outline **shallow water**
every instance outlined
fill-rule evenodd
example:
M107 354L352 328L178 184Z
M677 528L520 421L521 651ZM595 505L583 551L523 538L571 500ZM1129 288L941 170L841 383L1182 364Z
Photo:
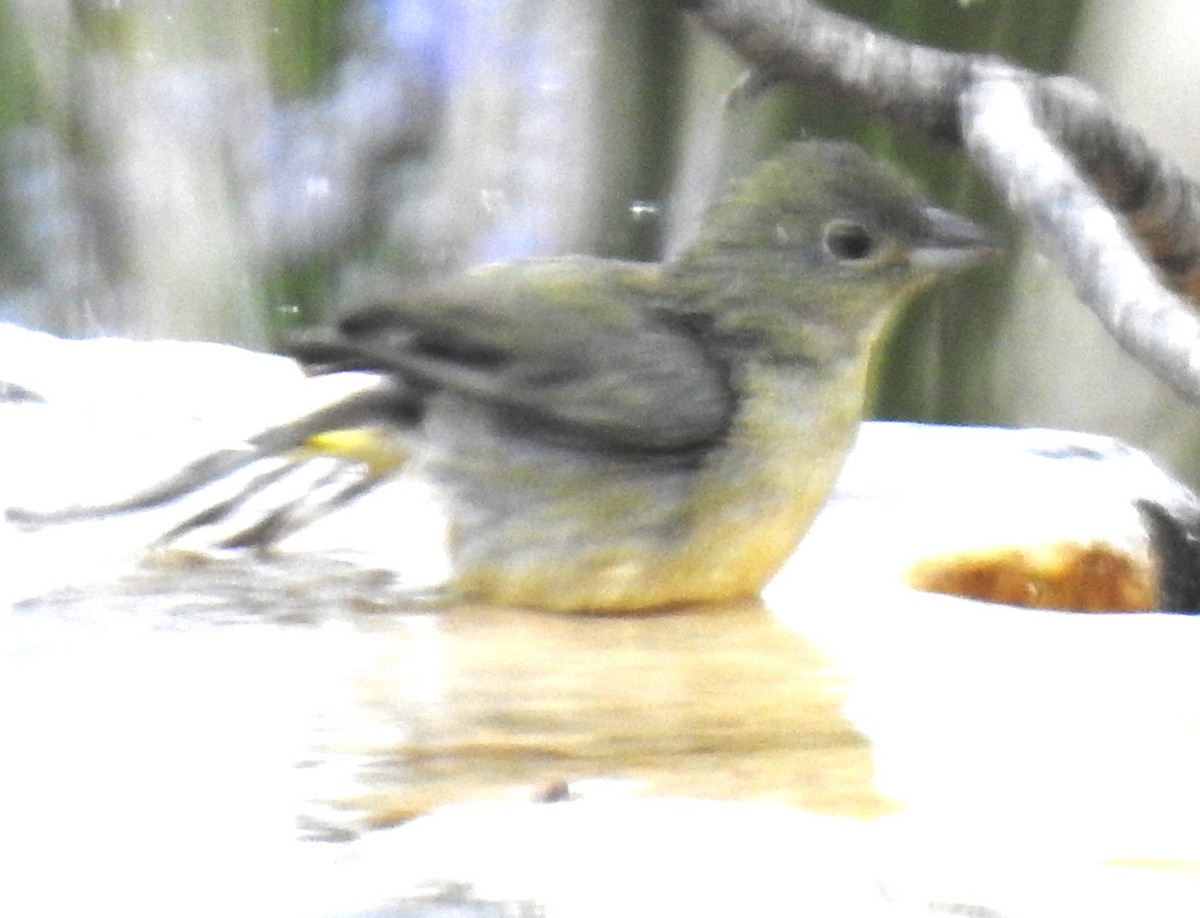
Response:
M278 875L335 876L341 845L371 828L394 824L444 804L468 800L531 800L567 783L599 778L626 793L773 799L827 812L872 816L888 808L872 787L868 743L844 718L822 654L757 604L646 617L566 617L479 608L436 608L412 602L381 573L308 557L147 565L105 584L75 587L17 605L4 613L3 732L8 757L5 834L20 840L16 871L60 908L59 873L80 879L64 892L150 897L203 876L220 879L206 888L224 910L219 889L236 890L239 905L278 895Z

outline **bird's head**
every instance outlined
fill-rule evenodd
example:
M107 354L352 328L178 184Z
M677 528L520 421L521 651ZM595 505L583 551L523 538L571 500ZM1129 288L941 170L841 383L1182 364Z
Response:
M697 237L668 268L693 291L699 305L720 323L744 331L766 322L785 334L788 326L801 323L814 332L824 328L845 333L847 343L871 336L895 307L946 272L971 264L996 247L987 233L967 219L929 203L903 175L849 143L798 141L739 181L708 214Z

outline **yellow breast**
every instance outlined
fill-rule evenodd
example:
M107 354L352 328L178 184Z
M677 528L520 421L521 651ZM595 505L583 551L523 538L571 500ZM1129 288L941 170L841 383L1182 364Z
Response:
M526 524L542 531L522 540L518 529L499 534L488 550L478 551L480 533L458 533L462 543L472 545L457 569L451 586L464 594L500 604L564 611L630 612L696 603L719 602L756 595L791 553L826 499L854 436L861 411L862 367L853 367L836 379L815 379L803 370L757 369L744 379L743 404L725 443L682 480L659 474L652 465L623 467L619 476L559 468L525 472L525 477L554 477L557 483L538 492L548 506L530 510Z

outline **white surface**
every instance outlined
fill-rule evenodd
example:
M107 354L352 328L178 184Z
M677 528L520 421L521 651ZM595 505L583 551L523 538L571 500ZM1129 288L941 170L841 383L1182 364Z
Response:
M878 790L904 803L904 813L872 824L818 818L786 808L673 801L450 810L346 848L296 842L294 815L346 776L311 763L313 723L354 702L355 674L373 660L369 620L281 627L267 618L226 628L194 610L184 617L106 608L103 591L83 619L62 619L0 606L0 733L7 748L0 801L5 823L0 913L56 915L116 903L128 914L345 914L393 896L419 901L431 882L470 881L482 896L544 899L554 916L639 913L609 876L644 882L645 915L686 903L687 914L794 914L820 905L825 915L939 915L929 899L1002 909L1001 916L1200 914L1196 882L1150 870L1103 868L1111 860L1200 863L1200 666L1200 619L1157 615L1087 616L1014 609L913 593L899 584L899 571L923 550L1092 534L1139 544L1131 494L1171 501L1186 497L1146 459L1103 438L1058 433L871 425L847 467L836 499L764 598L770 609L823 650L845 688L845 712L873 743ZM0 342L31 365L3 376L54 398L0 406L9 446L1 455L3 501L111 499L192 454L228 445L277 412L319 403L329 393L279 359L205 345L62 342L4 329ZM10 600L66 583L113 582L180 508L29 533L0 528L5 593ZM437 519L424 496L398 488L381 491L296 540L306 551L351 550L383 567L437 543ZM134 401L152 378L153 400Z

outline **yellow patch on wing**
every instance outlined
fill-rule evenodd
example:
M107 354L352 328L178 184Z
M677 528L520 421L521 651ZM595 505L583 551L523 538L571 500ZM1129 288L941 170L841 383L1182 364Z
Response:
M396 439L380 428L355 428L322 432L307 438L302 449L316 455L333 456L362 463L367 466L374 475L384 475L399 468L408 460L409 454Z

